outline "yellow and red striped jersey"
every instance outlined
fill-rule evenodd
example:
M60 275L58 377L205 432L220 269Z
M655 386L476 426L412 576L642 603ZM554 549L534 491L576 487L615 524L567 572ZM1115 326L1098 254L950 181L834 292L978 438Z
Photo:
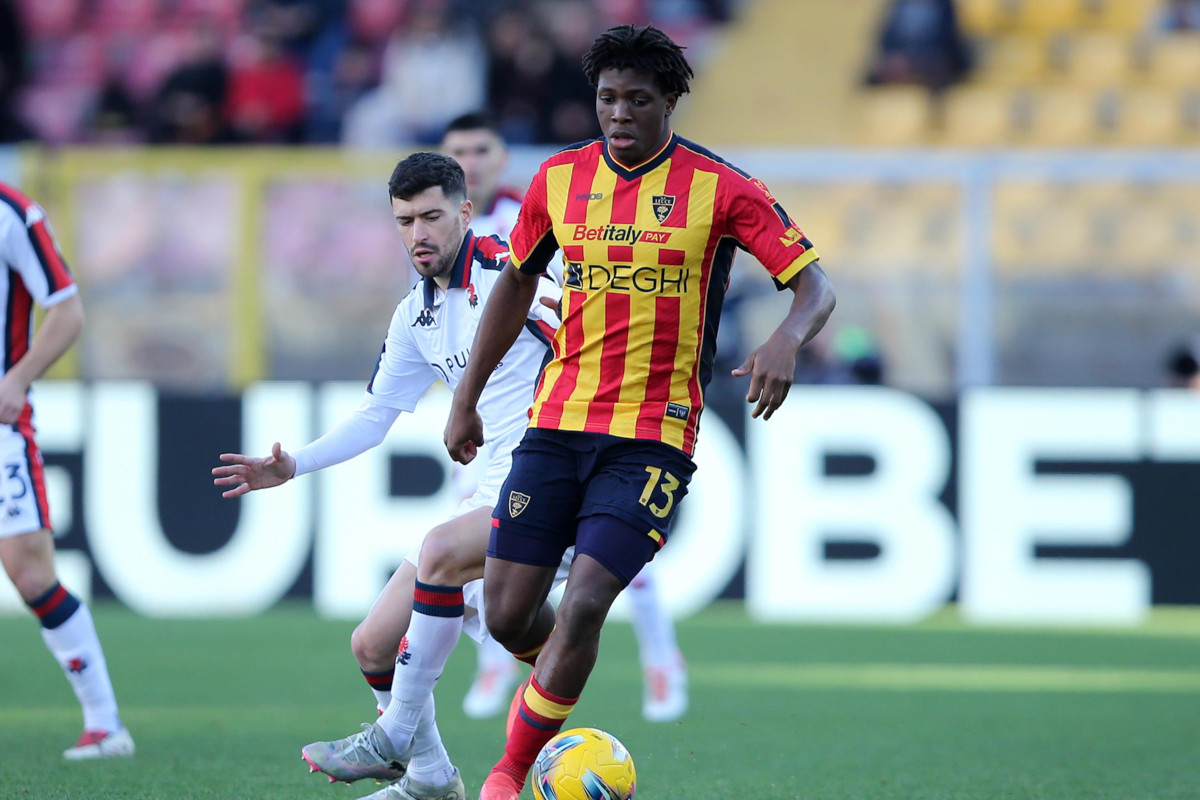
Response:
M564 281L562 323L553 340L554 356L542 375L530 413L530 426L662 441L691 455L714 357L719 316L736 247L747 249L767 268L780 287L818 257L812 245L763 184L704 149L672 133L664 147L640 165L628 169L612 158L603 139L572 146L546 160L529 187L510 241L512 264L526 272L541 273L557 248L563 251Z

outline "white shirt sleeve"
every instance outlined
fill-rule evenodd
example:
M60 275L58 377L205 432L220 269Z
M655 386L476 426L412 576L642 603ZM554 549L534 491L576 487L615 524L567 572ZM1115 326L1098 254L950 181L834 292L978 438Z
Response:
M295 477L322 469L350 459L380 444L401 412L395 409L364 401L351 415L315 441L291 454L296 462Z
M390 324L386 340L374 373L367 387L367 395L371 402L398 410L411 412L432 384L440 377L422 355L411 333L412 318L418 309L412 297L422 297L418 289L409 295L397 308Z

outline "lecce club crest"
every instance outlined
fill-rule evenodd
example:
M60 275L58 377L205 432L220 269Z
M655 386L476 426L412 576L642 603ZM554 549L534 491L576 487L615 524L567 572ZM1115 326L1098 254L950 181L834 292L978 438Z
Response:
M656 195L652 197L652 207L657 220L660 224L664 223L673 209L676 197L672 195Z
M511 517L517 517L526 509L529 504L531 499L529 495L514 491L510 491L509 504L509 512Z

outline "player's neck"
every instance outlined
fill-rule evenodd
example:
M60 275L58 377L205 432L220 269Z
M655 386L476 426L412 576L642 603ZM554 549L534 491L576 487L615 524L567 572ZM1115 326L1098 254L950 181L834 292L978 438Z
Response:
M448 292L455 265L457 264L467 240L465 233L458 249L455 252L455 256L451 261L449 267L442 273L432 278L436 286L444 292Z

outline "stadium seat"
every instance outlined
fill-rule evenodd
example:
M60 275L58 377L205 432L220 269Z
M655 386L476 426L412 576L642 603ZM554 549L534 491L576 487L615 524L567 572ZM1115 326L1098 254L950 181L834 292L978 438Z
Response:
M1000 145L1010 138L1013 127L1013 92L1006 87L982 86L965 86L950 90L945 96L941 119L940 142L945 145L975 147Z
M1132 34L1144 30L1150 17L1158 10L1161 0L1099 0L1098 12L1095 17L1095 24L1101 28L1112 32Z
M1200 85L1200 35L1177 34L1165 37L1151 44L1148 55L1146 77L1150 82L1164 86L1192 87Z
M1085 23L1084 0L1024 0L1017 5L1015 22L1018 29L1032 34L1046 34L1069 30L1077 29Z
M1088 144L1095 140L1100 133L1095 93L1074 87L1056 87L1052 88L1041 88L1031 91L1029 124L1021 139L1022 143L1037 146L1072 146Z
M931 100L929 92L924 87L906 86L896 86L869 90L861 95L857 116L856 139L863 144L898 146L908 146L920 144L929 136L931 116Z
M1178 92L1155 87L1140 87L1127 90L1118 95L1115 125L1111 133L1111 143L1127 146L1165 146L1179 143L1184 137L1183 99Z
M976 74L980 81L1006 85L1020 85L1044 80L1049 66L1049 51L1045 42L1034 37L1020 36L1002 36L990 40L983 46L981 64Z
M1120 86L1129 80L1131 63L1131 50L1128 37L1107 33L1087 33L1074 36L1068 41L1066 67L1062 76L1072 83L1087 86Z
M993 36L1011 27L1013 16L1013 6L1009 0L959 0L957 6L959 21L964 31L974 36Z

